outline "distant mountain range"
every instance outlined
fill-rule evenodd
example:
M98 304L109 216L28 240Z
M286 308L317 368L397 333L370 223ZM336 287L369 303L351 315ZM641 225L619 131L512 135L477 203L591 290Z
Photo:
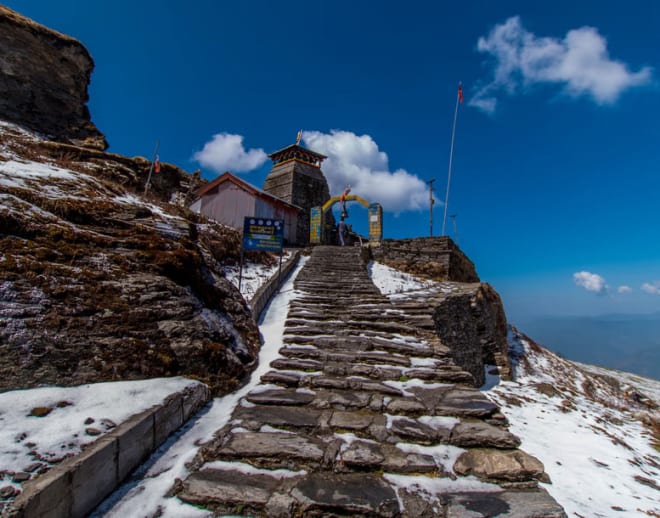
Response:
M630 314L616 314L597 316L575 316L529 317L514 323L518 328L551 350L569 359L634 373L656 379L660 379L660 313L634 315Z

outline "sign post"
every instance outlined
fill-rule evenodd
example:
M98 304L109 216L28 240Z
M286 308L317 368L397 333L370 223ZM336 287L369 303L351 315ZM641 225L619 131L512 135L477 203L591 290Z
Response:
M382 207L379 203L372 203L368 206L369 224L369 246L377 246L381 243L383 234Z
M312 207L310 210L310 244L321 244L322 240L322 227L323 219L322 217L323 213L321 207Z
M243 257L245 250L255 250L280 253L280 268L279 275L281 275L282 249L283 247L284 220L269 218L245 217L244 221L240 271L239 276L239 292L242 284Z

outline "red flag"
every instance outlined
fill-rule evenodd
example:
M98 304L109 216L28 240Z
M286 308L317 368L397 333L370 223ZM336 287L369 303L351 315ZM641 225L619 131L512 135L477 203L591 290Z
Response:
M459 82L458 89L458 98L460 103L463 103L464 100L463 95L462 85Z
M154 171L156 174L160 173L161 170L161 166L158 155L156 158L154 166Z

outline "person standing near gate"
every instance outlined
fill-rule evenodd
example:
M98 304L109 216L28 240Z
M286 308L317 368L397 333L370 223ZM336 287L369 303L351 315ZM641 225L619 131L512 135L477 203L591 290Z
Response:
M344 217L342 216L338 225L338 232L339 242L341 246L345 246L344 235L346 229L346 225L344 221Z

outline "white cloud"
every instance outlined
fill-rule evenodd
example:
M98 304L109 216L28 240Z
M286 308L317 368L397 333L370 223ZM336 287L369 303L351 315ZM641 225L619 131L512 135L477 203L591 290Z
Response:
M585 271L581 271L573 274L573 279L576 284L577 285L587 290L601 295L608 293L609 289L603 277L599 275Z
M618 287L617 292L621 294L625 294L630 293L633 291L632 288L626 285L622 285Z
M266 153L261 149L251 149L246 151L243 145L243 136L226 133L221 133L213 136L212 140L206 143L201 151L196 152L192 157L203 166L217 172L231 171L236 172L244 172L253 170L261 166L268 158Z
M331 195L340 194L347 184L351 184L351 193L359 195L371 202L379 202L385 211L398 212L428 208L429 196L426 182L401 168L390 172L387 154L381 150L370 135L357 135L349 131L331 130L329 134L316 131L303 131L304 142L313 150L328 156L321 167L328 181Z
M647 293L655 295L660 295L660 281L655 281L652 283L644 283L641 287L641 289Z
M533 84L550 83L562 85L566 94L573 96L590 95L597 104L610 104L615 102L623 91L629 88L649 83L651 79L651 67L644 67L636 72L631 72L625 63L611 59L608 52L606 39L594 27L583 27L568 31L563 39L537 36L524 28L519 17L514 16L493 28L488 36L479 38L477 48L481 52L489 54L495 59L494 78L478 90L469 104L488 112L494 112L496 103L495 95L502 91L509 94L525 90Z

